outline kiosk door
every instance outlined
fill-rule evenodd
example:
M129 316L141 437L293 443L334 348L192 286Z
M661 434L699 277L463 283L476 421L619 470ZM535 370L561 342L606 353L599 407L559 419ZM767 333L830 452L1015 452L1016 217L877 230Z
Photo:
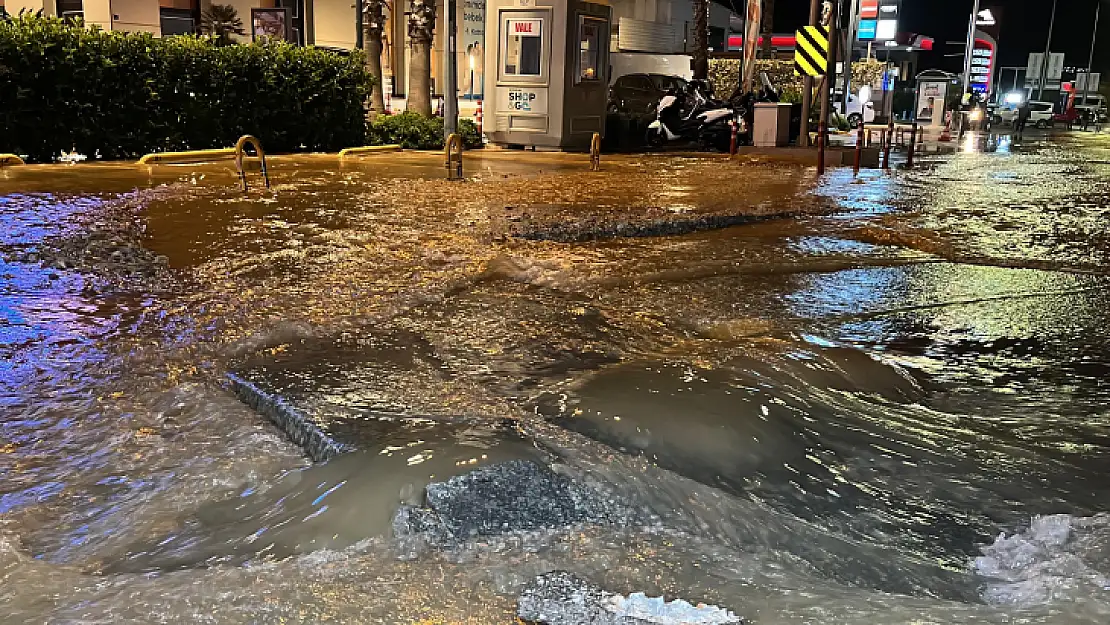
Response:
M554 27L551 10L543 8L524 9L500 9L499 14L500 29L498 47L500 51L497 73L496 110L498 117L498 129L513 133L548 133L549 106L551 66L551 44Z

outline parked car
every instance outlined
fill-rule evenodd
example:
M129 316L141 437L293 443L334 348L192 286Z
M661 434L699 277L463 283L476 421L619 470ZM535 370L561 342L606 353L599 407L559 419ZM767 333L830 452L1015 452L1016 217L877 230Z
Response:
M1110 117L1106 108L1099 104L1093 104L1090 102L1086 105L1077 104L1074 109L1080 113L1087 111L1090 111L1095 116L1091 118L1100 123L1106 123L1110 121Z
M1027 122L1027 125L1039 128L1046 128L1052 126L1055 120L1054 104L1050 102L1034 101L1029 101L1030 109L1030 116ZM999 110L998 115L1002 123L1010 125L1015 124L1020 109L1020 105L1012 108L1007 107Z
M1053 103L1040 101L1029 101L1030 109L1030 117L1027 124L1040 128L1047 128L1052 126L1054 122L1055 112L1055 107Z
M875 118L874 104L871 101L863 102L855 95L850 94L848 103L847 120L851 128L856 128L861 120L866 124L874 123ZM843 106L843 102L838 100L834 104L834 110L839 114L844 115Z
M610 88L608 110L610 114L619 113L635 116L654 116L657 104L669 90L685 91L688 82L681 77L659 74L634 73L618 77Z

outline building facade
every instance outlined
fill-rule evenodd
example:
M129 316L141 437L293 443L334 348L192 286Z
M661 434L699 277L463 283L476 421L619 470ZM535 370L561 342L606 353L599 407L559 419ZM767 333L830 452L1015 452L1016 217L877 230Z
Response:
M354 49L358 40L358 18L354 0L223 0L216 3L235 7L247 33L234 38L246 43L263 34L273 35L275 20L290 41L300 45L311 45L344 51ZM213 0L0 0L0 6L10 15L25 10L64 17L81 17L87 25L114 31L149 32L159 36L199 33L202 13L212 4ZM680 54L689 52L691 44L692 2L684 0L594 0L612 6L613 24L608 45L612 52ZM486 0L452 0L457 2L458 30L458 88L463 110L468 112L482 98L486 46L485 27ZM382 60L387 92L391 95L393 108L403 106L410 53L408 43L406 18L407 0L387 0L386 23ZM443 0L439 0L432 63L433 90L438 96L444 61L443 33L446 29ZM711 10L711 23L723 30L728 24L728 12L714 3Z

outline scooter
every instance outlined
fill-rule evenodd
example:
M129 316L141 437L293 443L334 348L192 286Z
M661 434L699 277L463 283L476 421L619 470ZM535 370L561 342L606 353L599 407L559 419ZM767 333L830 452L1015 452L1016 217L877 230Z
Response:
M660 101L656 108L656 119L649 124L645 140L650 147L658 147L666 143L679 141L696 142L708 148L720 149L727 148L731 134L730 121L737 121L735 111L729 104L713 99L711 88L702 81L692 81L685 91L671 90Z

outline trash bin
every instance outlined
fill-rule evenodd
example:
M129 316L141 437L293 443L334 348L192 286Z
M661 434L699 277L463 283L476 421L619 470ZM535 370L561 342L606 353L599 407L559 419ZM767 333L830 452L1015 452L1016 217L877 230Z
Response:
M789 144L789 138L792 105L788 103L757 103L755 107L753 127L753 145L760 147L782 147Z

